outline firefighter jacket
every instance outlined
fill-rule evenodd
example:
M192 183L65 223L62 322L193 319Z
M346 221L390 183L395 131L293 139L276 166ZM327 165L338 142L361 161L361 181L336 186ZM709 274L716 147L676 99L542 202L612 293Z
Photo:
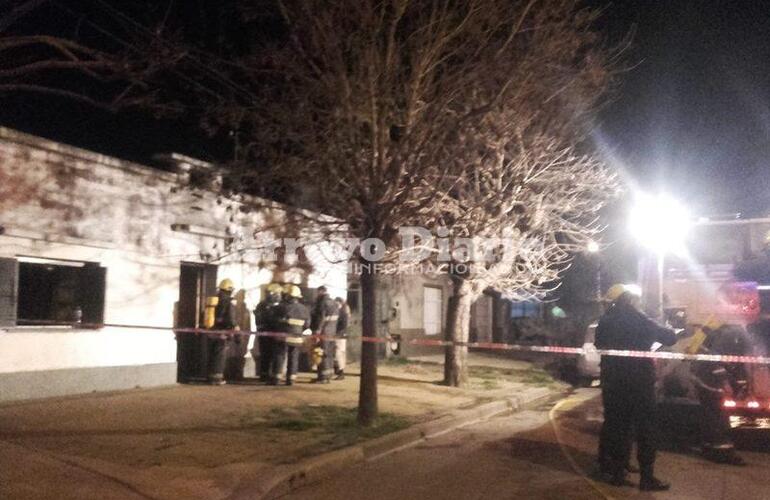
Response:
M338 318L338 308L335 301L325 294L318 297L314 305L311 315L311 328L314 333L318 333L322 335L334 336L336 333L336 329Z
M350 310L347 304L342 304L338 309L338 319L336 325L336 336L340 338L346 338L349 321L350 314Z
M697 390L705 391L712 394L713 397L721 397L723 390L727 387L728 379L728 373L724 366L720 363L697 361L692 364L691 370L693 377L693 381Z
M229 293L224 292L220 292L214 315L214 329L226 330L237 329L238 325L236 317L236 301L231 297Z
M307 329L310 323L310 315L308 309L305 305L293 298L291 298L281 303L281 332L291 334L285 340L291 345L302 345L303 341L302 336L302 332Z
M653 344L657 342L668 347L676 342L676 336L673 330L662 327L629 304L616 303L601 318L597 327L595 344L598 349L650 351ZM647 358L612 356L603 355L601 361L601 375L602 383L631 387L636 386L654 388L656 378L654 360Z
M282 327L281 314L281 303L277 296L268 296L256 306L254 311L256 327L259 332L280 332Z

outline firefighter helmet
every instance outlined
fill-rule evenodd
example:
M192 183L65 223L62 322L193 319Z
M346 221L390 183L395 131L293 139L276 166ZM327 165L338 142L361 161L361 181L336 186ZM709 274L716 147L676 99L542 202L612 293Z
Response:
M627 293L633 296L637 297L641 297L642 293L640 288L638 285L630 284L616 284L611 286L605 295L605 299L610 302L614 302L618 300L621 296Z
M230 291L230 292L234 290L234 285L233 281L228 278L224 279L220 281L218 289L226 291Z
M283 291L286 295L296 298L302 298L302 294L300 288L296 285L292 284L288 284L284 286Z
M613 284L608 290L605 296L605 300L609 302L613 302L617 300L625 291L625 285L621 284Z
M279 294L283 292L283 287L278 283L270 283L267 287L267 292L270 294Z

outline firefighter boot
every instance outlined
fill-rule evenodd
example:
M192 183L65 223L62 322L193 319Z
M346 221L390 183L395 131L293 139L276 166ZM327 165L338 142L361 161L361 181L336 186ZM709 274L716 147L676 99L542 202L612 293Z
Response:
M640 464L641 473L641 477L639 485L639 489L642 491L666 491L670 489L670 484L655 477L653 469L653 464Z
M640 481L639 488L642 491L666 491L670 489L670 484L666 482L660 480L654 477L650 477L648 478L644 478Z

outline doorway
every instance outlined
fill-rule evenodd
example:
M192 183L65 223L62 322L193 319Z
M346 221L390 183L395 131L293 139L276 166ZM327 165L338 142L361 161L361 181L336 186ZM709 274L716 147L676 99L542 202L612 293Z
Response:
M176 327L181 328L202 328L206 297L216 295L217 265L207 264L182 262L180 266L179 299L177 304ZM195 333L177 333L177 382L182 383L205 381L207 361L206 336Z

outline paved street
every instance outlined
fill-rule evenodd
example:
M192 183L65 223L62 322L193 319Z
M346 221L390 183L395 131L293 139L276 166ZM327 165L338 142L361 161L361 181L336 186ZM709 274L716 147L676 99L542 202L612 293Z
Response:
M25 401L0 405L0 499L33 500L153 498L157 500L212 499L228 498L235 490L247 492L247 498L286 469L327 452L372 439L407 426L433 422L492 401L529 392L558 391L564 387L551 380L541 381L542 372L527 362L508 361L503 371L483 366L484 357L472 354L471 384L465 390L435 384L443 374L442 365L427 363L383 363L380 367L379 402L383 418L380 429L360 436L354 423L358 391L357 365L352 364L347 379L320 386L309 383L313 376L304 372L293 387L272 387L249 382L215 387L204 385L179 385L160 388Z
M708 463L692 452L678 450L659 453L658 474L674 483L669 493L641 493L635 488L616 488L593 482L584 475L592 468L601 415L597 389L587 389L560 401L543 405L514 415L495 418L443 436L420 445L353 468L346 474L297 491L285 498L298 499L370 498L379 500L468 499L574 498L578 499L627 498L758 499L767 497L770 454L759 451L741 453L750 464L742 469Z

